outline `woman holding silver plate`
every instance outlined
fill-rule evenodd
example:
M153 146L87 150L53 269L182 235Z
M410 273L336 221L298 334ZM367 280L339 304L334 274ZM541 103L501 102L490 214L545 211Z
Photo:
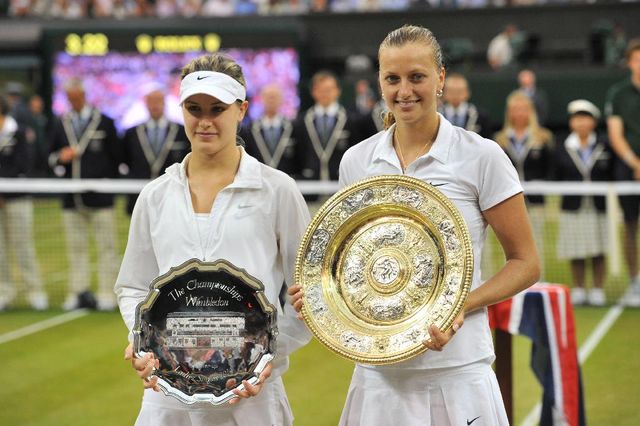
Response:
M215 406L208 403L184 404L173 398L160 393L153 369L160 365L151 353L139 358L134 356L131 343L124 353L144 383L145 393L136 425L291 425L293 419L281 378L288 365L288 354L309 342L310 334L297 319L290 305L281 310L278 298L283 282L291 284L297 247L309 221L309 214L305 203L294 181L285 174L260 163L235 143L238 127L247 111L245 81L240 66L230 58L216 54L196 58L183 68L180 96L186 131L192 151L181 164L173 164L164 174L144 187L133 210L127 247L115 288L121 313L130 332L134 326L136 307L149 294L149 282L193 257L206 262L222 258L263 282L267 299L278 308L277 357L264 369L255 385L245 382L243 390L233 389L236 396L229 404Z
M532 285L538 279L540 267L518 175L507 157L496 143L453 125L437 112L438 99L443 93L445 74L440 46L430 30L417 26L405 26L389 33L379 48L379 79L382 95L390 112L385 120L387 129L361 142L346 152L340 164L340 184L344 187L368 177L383 175L403 175L415 177L434 186L453 202L466 222L471 236L475 262L470 292L461 314L455 319L451 328L443 331L434 325L428 325L429 339L423 343L430 350L403 362L386 365L356 365L340 425L454 425L465 424L484 425L507 425L508 421L495 375L490 366L495 358L486 307L512 296ZM493 228L505 252L507 262L499 272L484 283L480 282L480 259L488 224ZM295 311L300 311L305 298L299 285L288 288Z

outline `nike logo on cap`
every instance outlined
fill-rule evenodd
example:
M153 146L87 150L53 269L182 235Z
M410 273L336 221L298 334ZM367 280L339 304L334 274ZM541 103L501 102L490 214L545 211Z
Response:
M200 80L211 77L209 76L197 76L197 80Z
M467 422L467 426L471 425L473 423L479 418L482 416L479 416L469 421L468 419Z

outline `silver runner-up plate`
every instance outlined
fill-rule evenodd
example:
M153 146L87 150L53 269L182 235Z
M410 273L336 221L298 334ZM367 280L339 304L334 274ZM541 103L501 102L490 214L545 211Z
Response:
M133 332L135 353L139 358L150 352L159 360L159 367L152 374L158 377L158 385L163 392L187 404L203 402L219 405L234 397L233 388L243 389L243 379L252 384L257 383L259 375L275 354L277 330L276 309L265 297L263 284L243 270L224 260L209 262L192 259L156 278L151 284L149 295L136 307L136 321Z
M408 176L386 175L362 180L339 191L322 206L307 229L299 249L296 264L296 282L303 287L303 318L317 339L332 351L352 361L367 364L389 364L406 360L425 351L424 341L429 338L428 325L434 324L444 331L450 328L463 307L470 288L473 270L473 249L466 223L454 204L434 186Z

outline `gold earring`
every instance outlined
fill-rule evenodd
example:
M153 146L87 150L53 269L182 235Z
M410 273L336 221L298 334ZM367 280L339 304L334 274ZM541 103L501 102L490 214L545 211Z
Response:
M442 97L443 95L443 91L442 89L438 89L436 93L437 98L438 97Z

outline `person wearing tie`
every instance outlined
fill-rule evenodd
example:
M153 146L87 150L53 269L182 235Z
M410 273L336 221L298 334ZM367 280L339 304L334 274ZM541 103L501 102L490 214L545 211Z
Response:
M476 133L486 138L490 138L492 134L491 124L488 116L469 101L471 94L467 80L462 74L452 73L445 79L444 97L444 101L439 111L450 123L454 125Z
M341 92L336 76L328 71L318 71L311 79L311 94L315 104L311 108L300 114L296 122L294 133L296 138L298 159L301 169L301 177L305 179L318 180L337 180L339 163L345 151L358 140L358 135L354 135L355 125L354 120L348 114L344 107L338 103Z
M562 197L557 250L558 258L569 260L571 265L573 287L571 291L571 298L574 305L588 304L595 306L605 306L606 298L603 288L605 273L605 253L607 249L607 239L606 201L604 196L590 196L568 195ZM615 155L606 137L595 132L601 111L592 103L584 99L578 99L568 103L569 123L570 133L563 143L558 145L555 155L555 179L563 181L613 181L613 175ZM589 291L585 289L587 262L591 264L593 285Z
M507 97L505 119L502 130L495 134L494 139L503 149L514 165L521 181L540 180L546 180L551 178L553 169L554 147L554 140L551 132L539 124L535 108L529 96L524 92L516 90ZM528 210L532 224L536 243L541 259L545 259L543 255L544 214L544 197L540 195L526 195Z
M251 124L247 130L243 130L241 135L245 143L245 151L263 163L280 170L296 178L300 171L295 156L295 140L292 136L293 128L292 122L280 114L280 108L282 104L282 89L276 84L268 84L261 89L260 96L264 109L262 117Z
M67 253L69 261L69 289L63 307L66 311L82 307L97 308L101 310L113 310L117 306L112 290L113 283L117 275L119 259L117 252L115 215L113 207L114 203L114 195L92 192L67 194L63 194L63 218L67 240ZM118 178L118 167L122 157L120 141L117 137L113 120L87 103L82 81L75 77L65 83L64 87L71 110L58 118L53 127L48 162L56 176L71 179ZM99 288L96 300L90 290L91 278L89 252L89 229L94 233L98 258L98 284Z
M545 125L549 114L549 99L547 94L544 90L537 86L537 78L535 73L529 69L524 69L519 72L517 77L518 83L518 89L523 91L529 96L533 103L541 125Z
M148 111L149 117L145 122L126 130L123 140L124 163L128 166L127 178L138 179L154 179L164 172L166 168L175 163L181 162L191 149L182 125L168 120L165 115L165 91L160 86L154 86L144 97L145 105ZM129 195L126 211L131 215L138 195Z

